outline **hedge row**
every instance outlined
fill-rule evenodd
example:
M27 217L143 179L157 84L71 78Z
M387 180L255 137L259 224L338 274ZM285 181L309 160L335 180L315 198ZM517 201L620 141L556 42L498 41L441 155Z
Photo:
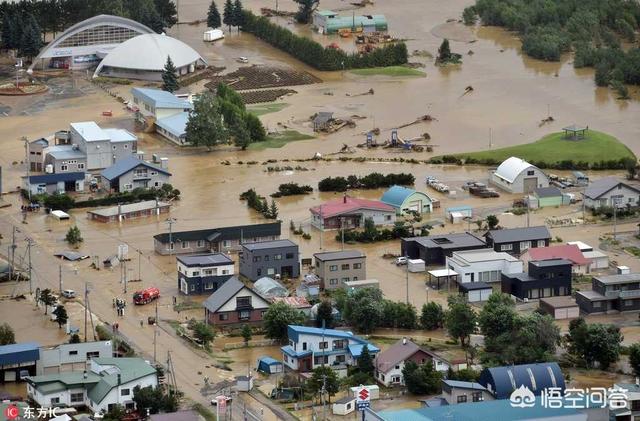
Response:
M623 158L618 160L602 160L598 162L592 162L565 160L553 162L539 161L528 161L533 165L539 168L544 169L571 170L622 170L627 169L628 164L627 159ZM447 155L442 155L444 156L432 158L428 163L435 164L479 165L492 166L499 166L503 161L491 158L479 159L463 156Z

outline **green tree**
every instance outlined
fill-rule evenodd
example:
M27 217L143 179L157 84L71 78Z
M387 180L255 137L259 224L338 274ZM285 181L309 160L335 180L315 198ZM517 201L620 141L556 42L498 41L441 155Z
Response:
M383 302L382 293L378 288L365 288L358 289L346 297L343 313L343 318L359 332L369 333L379 324L382 317L382 306Z
M47 195L44 200L44 206L50 209L55 210L60 210L67 211L74 207L75 202L73 198L72 198L66 194L61 194L57 192L51 195Z
M105 421L121 421L126 415L126 413L122 405L117 404L112 406L110 410L106 413L102 419Z
M253 332L250 326L246 324L242 325L241 335L243 338L245 345L245 347L248 346L250 340L251 340Z
M32 14L29 14L25 20L25 25L22 29L19 52L21 55L30 59L36 57L43 45L41 36L42 32L35 18Z
M48 311L48 307L54 304L56 300L54 296L52 295L51 290L47 288L40 291L39 301L43 304L45 308L45 312L44 314L46 315Z
M319 4L319 0L294 0L298 5L298 11L296 15L296 19L298 23L309 24L311 20L313 13L317 8Z
M357 366L359 371L366 374L371 377L375 376L374 375L374 369L375 369L372 355L369 351L368 345L365 344L362 349L361 354L357 361Z
M227 25L229 28L229 31L234 24L234 6L232 0L226 0L225 3L223 11L223 23Z
M469 6L464 9L462 15L463 20L464 24L470 26L475 25L475 24L477 20L477 12L475 7L473 6Z
M250 113L245 113L245 123L250 136L251 142L261 142L266 140L267 134L265 129L262 123L259 118L255 115Z
M74 333L75 334L72 334L69 340L69 343L72 344L80 343L81 342L80 337L78 334Z
M461 346L466 346L471 334L475 332L477 316L475 312L462 296L450 296L448 299L448 309L445 313L445 320L444 324L450 336L455 339L460 341Z
M81 233L79 229L75 224L73 227L70 227L66 235L65 240L68 243L73 246L76 246L82 242L83 242L83 237L82 239Z
M192 325L194 337L198 339L202 343L205 348L208 348L209 344L215 339L215 332L213 328L207 323L199 321Z
M173 0L154 0L156 10L162 23L163 28L169 28L173 26L177 23L177 10L176 5Z
M494 215L488 215L486 218L486 222L489 230L493 230L497 228L499 224L499 219Z
M251 136L249 131L246 126L245 121L241 119L237 119L234 123L231 128L231 132L233 135L234 140L234 144L244 150L248 147L251 142Z
M215 97L210 93L202 93L194 102L194 107L189 116L186 127L186 141L195 146L205 146L210 149L214 146L228 141L228 132L224 126L219 104Z
M268 218L271 219L277 219L279 211L276 203L273 199L269 208L268 215L269 215Z
M9 324L5 322L6 323L0 324L0 346L13 344L16 343L15 338L15 334L13 330Z
M68 316L67 311L63 305L58 305L53 311L52 313L56 316L56 322L59 326L60 329L65 323L66 325L68 318Z
M264 316L265 337L276 340L284 344L288 338L288 334L287 329L288 325L301 325L304 321L304 317L301 312L282 302L271 304Z
M445 38L442 42L438 50L438 52L437 61L443 63L450 61L451 57L451 52L449 42L449 40Z
M330 366L319 366L314 369L312 375L307 384L310 392L314 394L322 392L323 386L329 397L328 401L330 401L331 396L335 395L339 390L340 383L336 373Z
M135 403L137 408L149 409L150 414L156 414L160 412L175 412L178 406L177 395L166 393L164 389L160 387L155 388L151 386L144 387L136 386L133 390L133 395L132 399Z
M498 338L505 332L511 333L514 327L517 314L515 308L515 303L509 295L498 292L492 293L480 312L478 318L480 329L485 338L485 347L488 352L500 352L504 344L498 343Z
M435 394L440 391L440 385L443 375L435 370L431 361L429 361L419 366L414 362L408 359L405 363L402 373L407 390L411 393L416 395Z
M244 13L242 4L240 0L235 0L233 7L233 26L239 27L238 28L238 32L243 25L244 21Z
M177 74L177 70L170 56L167 56L167 59L164 68L162 72L162 81L163 79L162 89L171 93L173 93L178 90L180 86Z
M156 32L159 33L163 32L165 28L165 22L163 22L154 2L154 0L124 0L124 7L128 12L129 17L134 20L146 25Z
M444 312L442 306L438 303L432 301L423 305L422 310L421 309L420 323L423 329L428 330L434 330L439 328L443 326L444 320Z
M640 377L640 343L634 343L628 348L629 354L629 363L633 371L634 376Z
M214 0L212 0L208 10L207 19L207 23L208 27L213 28L218 28L222 25L221 18L220 14Z
M316 319L316 327L322 327L324 321L324 326L330 330L333 326L333 308L331 302L328 300L322 300L318 306L317 310Z
M567 339L569 352L583 360L587 367L593 367L596 362L601 370L605 370L613 363L618 361L621 349L621 345L623 338L619 328L613 325L607 325L598 323L588 324L582 319L575 319L570 324Z

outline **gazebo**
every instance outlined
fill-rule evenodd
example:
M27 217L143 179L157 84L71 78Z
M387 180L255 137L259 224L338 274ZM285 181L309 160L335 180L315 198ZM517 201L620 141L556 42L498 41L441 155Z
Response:
M578 126L574 124L563 128L565 138L574 140L583 139L585 138L586 131L588 130L588 126Z
M433 287L433 280L435 279L437 283L437 289L440 289L440 285L441 281L445 281L448 288L449 286L449 282L452 281L457 282L458 278L458 273L451 269L446 268L444 269L440 269L432 270L428 271L428 286Z

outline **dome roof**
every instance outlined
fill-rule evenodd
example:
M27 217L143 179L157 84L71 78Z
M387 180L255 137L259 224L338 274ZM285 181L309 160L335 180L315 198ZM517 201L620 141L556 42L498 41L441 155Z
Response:
M145 34L137 36L126 41L114 48L102 61L96 70L97 75L104 66L127 69L154 71L161 71L164 67L169 55L174 64L178 68L183 67L191 64L199 60L206 63L199 53L183 42L177 39L161 34L153 34Z

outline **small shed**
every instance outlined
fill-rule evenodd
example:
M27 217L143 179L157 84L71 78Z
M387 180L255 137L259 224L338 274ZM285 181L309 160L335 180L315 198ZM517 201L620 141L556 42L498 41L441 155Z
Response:
M609 269L609 256L601 251L595 250L591 251L587 251L582 253L585 258L589 260L588 269L589 272L594 270Z
M253 388L253 377L251 376L237 376L236 379L236 387L238 391L243 392L250 392Z
M346 396L334 402L332 407L332 411L334 415L347 415L351 413L355 410L355 397L350 396Z
M288 297L273 297L271 300L273 303L282 302L297 310L298 310L308 317L310 316L312 306L309 302L306 297L294 296Z
M552 186L547 187L537 188L533 191L533 196L537 199L538 207L561 206L563 203L563 197L562 193L559 188Z
M394 185L387 190L382 196L380 201L393 207L396 211L396 215L404 215L411 212L416 212L420 214L432 212L432 199L425 193L421 192L402 186Z
M421 259L409 259L407 262L409 272L424 272L426 269L425 265L425 261Z
M556 296L554 297L541 298L539 304L540 309L553 317L557 320L566 319L578 318L580 314L579 306L571 296Z
M379 280L375 279L363 279L365 280L344 281L344 285L348 292L364 288L374 288L379 289L380 284Z
M459 223L464 222L467 218L471 218L473 215L473 210L471 206L458 206L454 207L446 208L445 211L446 218L452 223Z
M121 262L120 261L117 255L112 255L103 261L103 264L104 268L112 268L117 266Z
M269 277L262 277L256 281L254 285L254 289L262 296L269 299L276 297L285 297L289 295L288 289L275 280Z
M258 366L257 370L264 373L269 374L281 373L284 371L284 367L283 363L271 357L267 356L263 356L258 359L257 366Z
M486 301L493 292L492 286L484 282L467 282L459 284L459 292L466 297L468 302L479 302Z
M207 29L203 34L203 41L210 42L216 41L224 38L224 34L222 30L220 29Z
M333 112L321 112L323 111L317 113L313 118L313 130L316 132L321 131L325 131L329 129L331 121L333 120Z

